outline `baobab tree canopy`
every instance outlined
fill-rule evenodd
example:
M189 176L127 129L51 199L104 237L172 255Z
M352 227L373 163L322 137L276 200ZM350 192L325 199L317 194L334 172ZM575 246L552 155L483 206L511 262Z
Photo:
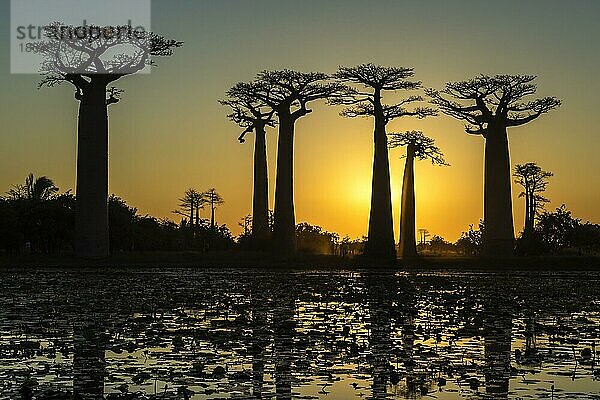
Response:
M273 127L275 124L273 117L275 111L259 98L258 93L264 86L254 81L249 83L243 82L237 83L226 92L227 99L218 101L219 103L230 108L231 112L227 116L230 120L245 129L237 139L242 143L245 141L245 135L251 132L255 129L263 129L267 126Z
M466 133L487 136L489 124L496 122L506 127L511 127L525 124L561 105L561 101L554 97L546 97L528 101L525 98L536 93L537 87L533 82L537 77L533 75L501 75L489 76L482 75L466 81L447 83L444 90L438 91L428 88L427 93L431 98L433 104L437 105L443 113L465 122Z
M52 86L66 81L72 83L78 88L94 75L110 75L109 82L116 80L123 76L136 73L153 64L152 56L172 56L174 48L182 46L183 42L165 38L152 32L136 31L130 26L106 27L87 27L87 34L83 35L78 34L81 27L66 25L56 22L45 28L45 39L32 44L32 50L44 57L40 72L45 75L40 85L47 85Z
M390 149L391 148L410 146L416 159L423 160L430 159L432 164L443 165L448 165L445 160L442 152L435 144L435 139L429 137L425 135L420 131L407 131L400 133L393 133L388 134L389 141L388 141Z
M346 86L342 96L332 97L332 104L350 105L340 114L347 117L370 117L380 113L385 124L393 119L404 116L414 116L420 118L436 115L435 110L429 107L416 107L412 110L405 107L411 103L424 101L421 95L412 95L392 105L382 104L379 108L377 103L381 102L381 91L416 90L422 87L421 82L408 80L414 76L414 68L396 67L384 67L369 63L351 67L340 67L333 77L341 81L358 85L361 89L350 86ZM367 92L363 89L372 90Z

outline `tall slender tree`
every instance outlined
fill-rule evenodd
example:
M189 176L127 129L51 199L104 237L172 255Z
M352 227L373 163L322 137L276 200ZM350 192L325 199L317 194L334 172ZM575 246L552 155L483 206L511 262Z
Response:
M539 212L549 200L541 194L545 191L549 182L549 178L553 176L552 172L545 171L535 163L531 162L523 164L516 164L514 172L515 183L523 187L523 191L518 195L525 198L525 220L523 232L523 237L527 242L533 233L535 222Z
M466 133L473 135L482 135L485 140L484 220L485 228L483 254L489 256L511 256L514 250L514 227L512 210L510 158L507 129L525 124L560 106L561 101L554 97L546 97L530 101L524 99L536 93L537 86L534 82L536 77L532 75L502 75L488 76L482 75L466 81L447 83L444 89L440 91L429 89L427 93L435 104L446 114L464 122Z
M396 257L394 241L389 160L386 125L394 119L407 116L414 116L420 118L436 115L436 111L428 107L418 107L411 109L405 108L410 104L422 101L422 97L415 94L393 104L384 104L383 99L383 93L387 91L394 92L401 90L415 90L421 87L420 82L410 80L414 75L413 68L397 67L384 67L369 63L351 67L340 67L334 77L340 81L358 86L346 86L345 95L336 97L331 102L335 104L350 105L340 115L348 117L374 117L374 152L371 203L367 243L365 251L368 256L379 258L392 259Z
M225 203L222 197L213 187L202 194L203 201L210 206L211 210L211 220L210 224L211 230L215 230L216 226L215 221L215 212L216 208Z
M257 98L257 93L263 86L254 82L237 84L227 91L227 99L219 102L231 108L231 112L227 117L244 129L238 140L244 144L246 134L254 131L255 135L254 154L254 174L252 220L252 236L256 246L263 249L270 234L270 230L268 218L268 182L266 136L266 127L274 125L274 110L270 108L262 101Z
M407 147L401 199L399 242L399 253L400 257L413 257L417 256L415 223L416 219L415 194L414 185L414 159L422 160L429 159L435 165L448 165L444 159L443 155L439 148L435 145L435 140L426 136L421 131L409 131L401 133L389 133L389 144L390 148L401 147Z
M32 44L32 50L43 57L41 68L44 77L39 85L52 87L67 82L75 87L75 98L79 103L77 166L75 252L80 257L105 257L109 255L109 238L107 201L108 187L108 105L118 103L122 90L109 86L122 77L137 73L152 64L152 56L171 56L174 48L182 46L182 42L168 39L154 33L135 30L130 26L108 27L88 27L88 31L97 30L99 35L82 37L75 34L81 27L70 26L55 22L45 28L45 39Z
M258 75L257 82L261 88L256 94L256 98L271 108L276 113L279 126L278 139L277 164L273 236L273 250L282 255L291 255L296 251L293 168L294 164L293 159L294 149L295 123L301 118L312 112L308 107L309 103L322 99L327 99L340 93L342 86L336 83L327 83L328 76L324 73L316 72L305 73L286 69L273 71L263 71Z

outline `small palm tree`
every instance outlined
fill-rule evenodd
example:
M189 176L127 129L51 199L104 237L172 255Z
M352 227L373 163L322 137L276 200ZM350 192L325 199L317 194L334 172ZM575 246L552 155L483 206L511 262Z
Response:
M45 176L35 178L34 174L30 173L26 178L24 184L15 185L9 192L10 197L16 200L26 200L37 203L53 199L57 194L59 190L51 179Z

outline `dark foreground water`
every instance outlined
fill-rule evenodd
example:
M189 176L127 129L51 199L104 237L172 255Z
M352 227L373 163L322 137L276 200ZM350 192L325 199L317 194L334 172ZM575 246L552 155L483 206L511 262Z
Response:
M150 399L259 398L339 399L360 398L418 398L457 399L496 398L600 399L600 274L384 273L311 271L288 273L175 269L165 271L108 269L92 271L52 270L0 272L0 399Z

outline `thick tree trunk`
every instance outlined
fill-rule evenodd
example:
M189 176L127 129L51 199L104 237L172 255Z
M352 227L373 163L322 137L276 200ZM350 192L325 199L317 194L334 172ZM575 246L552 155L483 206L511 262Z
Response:
M396 255L393 228L390 179L389 160L388 147L383 113L381 110L381 104L376 104L375 126L374 133L374 153L372 187L370 215L368 233L368 240L366 245L365 252L368 257L384 259L395 259Z
M253 209L252 228L252 235L258 248L263 248L269 236L268 211L268 180L267 165L266 142L266 133L264 127L257 126L255 130L254 167Z
M275 252L281 255L291 255L295 253L296 248L295 225L294 197L293 192L293 158L294 136L294 122L290 115L280 114L279 119L278 151L277 156L277 168L275 198L275 208L273 236L273 248Z
M505 126L494 126L490 124L486 138L485 149L484 216L485 227L483 249L483 254L487 256L496 256L505 257L513 255L514 247L514 230L512 208L510 161L507 132Z
M417 257L416 240L416 221L414 181L414 161L415 151L413 146L409 145L407 149L407 154L403 180L402 194L400 216L399 252L400 257Z
M106 98L106 85L103 81L95 82L93 78L88 88L84 91L80 101L78 128L78 144L77 167L75 251L77 256L88 258L100 258L109 256L109 239L107 199L108 193L108 120Z

